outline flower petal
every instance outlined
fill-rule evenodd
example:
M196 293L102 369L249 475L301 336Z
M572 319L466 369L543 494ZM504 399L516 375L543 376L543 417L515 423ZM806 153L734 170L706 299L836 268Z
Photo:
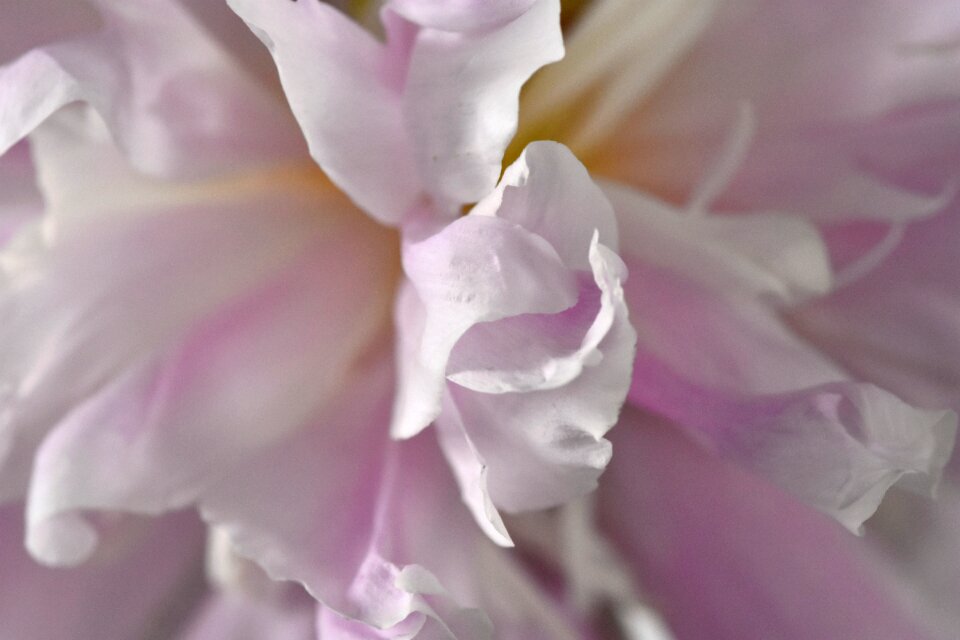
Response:
M850 383L843 371L792 335L770 311L746 300L726 301L661 271L637 268L626 289L638 335L638 351L630 395L631 401L673 419L712 449L777 483L856 530L876 508L884 492L899 479L935 486L952 447L957 417L951 412L918 410L873 385Z
M495 188L501 170L504 152L517 128L520 88L537 69L562 57L563 49L559 20L559 0L536 0L525 13L498 29L480 34L466 34L424 29L418 34L411 58L404 91L403 112L413 142L416 165L427 188L443 205L457 206L481 200Z
M397 223L416 202L422 190L400 113L400 97L392 90L387 72L387 52L373 37L335 8L323 2L267 2L263 0L229 0L229 5L263 41L274 57L287 98L305 136L312 156L326 173L362 208L382 222Z
M448 359L456 342L475 324L527 313L555 313L571 306L576 301L576 282L547 241L510 222L486 216L467 216L452 223L441 231L423 240L406 242L403 251L404 269L411 280L400 293L397 315L402 348L411 354L401 374L392 432L395 436L409 437L419 432L438 414Z
M664 616L676 637L692 640L730 640L752 637L782 638L786 640L818 640L824 638L866 637L887 640L928 637L924 625L896 597L892 586L862 544L816 512L747 473L704 452L672 427L629 410L612 436L617 453L598 496L604 530L631 563L635 578Z
M714 290L730 294L768 297L779 303L791 303L830 291L832 280L826 247L818 231L812 224L796 216L760 213L734 215L706 214L681 210L624 185L604 182L604 192L613 204L624 241L624 256L677 272Z
M70 565L85 559L96 538L78 511L104 509L156 513L186 505L200 498L207 487L230 468L306 424L341 389L343 374L387 322L390 265L367 259L365 252L378 232L362 215L333 224L285 274L256 294L214 315L172 348L158 355L149 353L126 368L123 373L57 425L37 451L29 498L29 543L32 553L47 562ZM277 381L310 380L307 391L287 382L278 388ZM359 287L370 293L362 298L351 294Z
M478 485L489 494L468 500L476 519L497 522L489 516L487 502L510 511L551 507L592 490L610 455L609 443L602 437L616 421L627 390L632 363L635 334L629 322L620 283L624 273L618 258L595 241L591 257L595 264L595 276L602 300L597 318L606 315L607 326L600 335L592 357L581 362L577 374L559 386L544 385L542 389L507 393L498 388L495 393L476 392L456 384L449 385L451 408L437 419L443 430L461 429L475 450L475 461L450 449L451 435L441 440L456 470L463 492L469 497L475 483L477 463L481 465L484 483ZM590 341L591 327L585 340Z
M547 240L558 253L569 269L591 271L589 253L584 249L590 246L594 235L598 234L599 242L616 252L619 245L617 221L609 200L593 181L583 165L566 147L554 142L533 142L525 148L518 159L506 170L497 188L473 208L471 215L495 216L515 223Z
M78 99L90 104L109 125L119 144L137 168L151 174L195 176L289 157L290 152L297 149L294 131L273 99L245 76L179 5L162 0L140 0L123 3L99 0L95 3L103 16L104 28L92 35L31 50L0 70L0 154L65 105Z
M47 640L102 640L106 638L135 638L163 631L162 625L180 622L177 617L192 604L182 600L203 589L203 573L197 570L202 548L202 530L191 514L177 514L143 527L123 531L125 538L89 565L69 572L60 571L37 565L22 547L23 533L22 517L18 506L9 505L0 510L0 563L5 568L0 583L0 615L6 637L16 639L43 638Z
M486 30L500 26L517 18L529 9L537 0L390 0L389 7L394 11L420 26L447 31L469 32Z
M60 224L56 217L23 230L0 256L4 289L0 298L0 336L0 375L4 403L0 439L11 442L0 480L0 496L23 496L34 449L42 437L66 412L97 391L123 369L171 341L217 307L255 289L284 268L329 224L335 228L336 216L317 218L315 191L297 191L221 194L202 203L127 215L114 215L80 224ZM210 261L209 247L218 247L218 260ZM264 217L265 210L276 212Z

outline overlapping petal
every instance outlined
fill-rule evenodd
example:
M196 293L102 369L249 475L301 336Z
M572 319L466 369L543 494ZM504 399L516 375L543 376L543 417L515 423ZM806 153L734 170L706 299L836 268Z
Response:
M520 510L549 507L592 489L611 452L602 435L614 424L627 389L634 342L621 286L627 271L608 243L616 247L617 230L612 208L582 166L565 148L554 143L533 143L506 173L499 188L464 217L423 240L405 245L404 264L410 282L401 292L398 306L401 376L393 433L409 435L436 418L445 451L456 472L464 497L482 528L501 544L510 540L496 509Z
M65 105L79 100L88 103L108 124L120 147L139 170L155 174L187 176L218 173L246 165L256 165L288 158L299 149L293 128L275 100L244 75L183 9L172 0L139 0L132 2L96 1L105 26L92 34L30 50L0 69L0 151L5 151Z
M702 451L675 428L631 411L625 412L625 423L612 433L617 452L598 498L603 528L630 562L632 569L678 638L719 640L773 636L792 640L863 636L893 640L931 637L924 625L897 595L887 575L877 570L875 561L857 540L818 513L745 472Z
M316 161L360 206L381 221L398 225L423 196L433 197L435 206L447 214L486 195L496 184L504 150L516 128L519 88L535 70L562 55L558 0L546 0L495 9L474 9L494 18L489 29L478 32L447 31L435 26L460 12L455 7L429 8L422 2L401 3L394 14L388 4L384 19L389 39L383 45L331 5L313 2L275 4L258 0L231 0L231 6L265 42L275 59L283 86Z

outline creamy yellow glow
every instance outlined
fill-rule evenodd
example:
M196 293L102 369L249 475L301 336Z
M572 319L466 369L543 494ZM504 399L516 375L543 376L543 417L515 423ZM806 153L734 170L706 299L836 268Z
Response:
M595 0L586 4L581 0L564 6L565 11L573 12L573 23L565 36L566 56L559 62L542 69L525 87L521 100L520 127L505 160L510 163L530 141L550 138L565 143L586 163L600 150L624 120L635 113L668 72L686 53L709 22L718 0Z

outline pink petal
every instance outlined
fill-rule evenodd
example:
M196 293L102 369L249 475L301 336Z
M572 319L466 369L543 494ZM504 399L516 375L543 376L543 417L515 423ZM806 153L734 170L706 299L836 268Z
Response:
M69 571L56 570L37 565L22 547L23 533L22 517L15 506L9 506L0 511L0 563L4 568L0 583L0 613L5 637L17 640L39 638L46 640L102 640L106 638L136 638L164 632L162 625L181 622L178 618L193 605L191 598L204 587L197 562L202 549L202 531L193 517L181 514L123 532L127 537L85 567Z
M235 594L216 594L210 596L200 612L185 631L179 636L180 640L262 640L316 640L315 615L316 604L311 601L293 603L261 601Z
M726 295L762 296L778 303L795 303L803 299L829 292L833 283L826 245L816 227L799 217L776 214L756 213L734 215L708 214L690 210L681 210L631 188L613 183L605 183L604 191L614 205L624 244L624 256L671 270Z
M898 247L876 268L855 282L824 299L810 303L791 315L791 320L805 336L864 378L885 386L911 401L927 407L949 406L960 409L960 340L960 288L957 284L956 267L960 258L956 242L960 221L960 208L955 201L945 212L936 217L909 225Z
M535 71L563 56L562 34L559 27L559 0L536 0L528 10L514 20L495 30L479 34L453 33L428 29L421 30L415 43L404 90L403 112L413 143L414 159L427 189L443 204L457 205L479 201L494 189L501 170L504 152L517 128L520 88Z
M956 79L959 59L951 46L958 24L953 4L947 0L926 0L907 7L896 0L844 1L825 7L801 3L788 4L763 0L740 6L721 4L714 20L693 49L631 123L620 128L604 149L601 172L673 199L682 199L710 172L707 165L744 104L749 105L756 122L756 132L745 146L745 153L722 200L733 209L786 211L829 220L869 217L901 219L929 214L945 204L942 197L949 185L941 183L930 190L897 183L879 169L894 158L931 156L938 146L896 122L923 122L929 111L949 104L955 112L960 86ZM636 163L638 155L650 160Z
M410 359L403 364L392 431L397 436L408 437L416 434L438 415L448 356L456 343L472 325L527 313L555 313L572 305L576 299L576 285L554 249L542 238L510 222L487 216L467 216L452 223L438 233L423 240L406 242L403 251L404 268L411 281L400 294L397 313L401 345L409 345Z
M362 208L381 221L396 223L415 204L421 189L400 114L399 97L391 89L385 71L386 52L372 36L333 7L321 2L266 2L262 0L230 0L229 5L245 21L268 48L274 57L287 98L305 136L312 156L328 175Z
M2 255L4 290L0 300L2 347L0 373L6 397L0 439L9 443L0 484L0 496L22 496L35 447L49 428L132 363L141 361L223 304L258 287L290 264L323 229L313 207L318 205L311 193L261 191L258 195L239 193L207 198L207 202L142 213L125 209L82 224L54 217L19 234ZM217 247L218 259L211 262L209 248ZM271 217L262 215L266 207L275 212Z
M0 152L6 150L66 104L79 100L89 103L109 125L118 142L137 168L148 173L193 176L287 157L297 147L293 130L273 99L248 79L180 7L161 0L139 0L118 6L101 0L96 3L104 19L104 28L92 35L31 50L0 70Z
M632 402L672 418L712 449L779 484L855 530L874 512L884 492L900 478L928 488L935 485L954 441L956 417L952 412L916 410L877 386L849 382L843 372L811 348L792 336L767 309L745 300L725 301L691 284L657 270L631 267L635 272L626 290L638 336L638 351L630 395Z
M496 190L486 197L471 211L471 215L495 216L513 222L545 239L552 245L568 268L586 271L591 271L588 248L595 233L600 243L614 251L618 250L619 243L617 221L609 200L593 181L580 161L564 146L554 142L541 141L529 144L514 163L505 172Z
M674 429L630 411L613 435L617 454L599 495L603 528L631 562L635 576L678 638L720 640L763 637L797 640L864 637L881 639L928 638L921 621L911 617L861 544L825 518L760 480L703 452Z
M517 18L529 9L537 0L391 0L389 6L394 11L420 26L447 31L474 32L498 27Z
M57 424L38 450L30 489L29 542L32 552L49 563L72 564L82 560L95 542L94 534L77 512L102 509L156 513L192 503L230 468L309 423L343 386L343 374L387 322L390 265L366 258L371 223L362 218L331 221L324 235L282 275L259 293L213 316L179 343L157 356L150 354L125 366L122 374ZM300 388L289 381L310 381L309 388ZM352 295L358 289L368 292L364 297Z

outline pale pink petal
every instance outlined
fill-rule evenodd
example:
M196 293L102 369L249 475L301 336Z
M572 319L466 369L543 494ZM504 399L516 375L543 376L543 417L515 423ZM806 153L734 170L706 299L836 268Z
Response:
M473 32L498 27L520 16L532 6L536 0L390 0L389 7L394 11L420 26L447 31Z
M0 249L24 223L37 219L43 212L43 201L34 183L34 167L26 143L20 143L0 158Z
M376 334L388 325L389 262L369 259L365 252L377 247L374 225L362 216L331 221L318 239L274 281L258 293L224 309L189 333L184 340L159 354L148 353L125 365L111 382L56 425L37 450L29 496L29 547L37 557L54 564L73 564L83 560L95 543L95 533L83 520L81 511L102 509L157 513L197 501L208 487L234 466L307 424L342 389L344 374Z
M0 480L0 494L5 497L23 495L35 446L51 426L130 365L170 341L218 307L256 288L290 264L325 227L315 210L319 203L314 192L217 193L196 204L127 215L113 215L81 224L54 224L27 228L0 255L4 288L0 296L1 376L4 405L0 435L6 460ZM211 260L210 247L217 247L217 260Z
M517 127L520 88L537 69L563 56L558 0L536 0L526 12L498 29L478 34L453 33L429 29L421 29L414 46L404 89L403 113L413 142L414 160L427 189L444 205L457 205L479 201L495 188L502 166L503 154Z
M922 620L915 618L896 596L893 587L861 543L817 512L730 464L714 458L689 441L676 429L630 411L612 437L617 453L598 496L604 530L630 562L638 583L667 621L674 635L685 640L739 640L743 638L782 638L786 640L820 640L824 638L871 638L887 640L928 637Z
M0 26L0 64L4 64L33 48L93 31L101 24L98 13L89 2L72 2L68 4L61 4L54 11L52 3L37 0L28 2L9 2L4 8L4 19Z
M960 290L957 279L958 250L957 239L960 228L960 208L955 201L942 215L908 226L899 245L880 265L858 280L828 297L804 306L791 315L791 321L810 340L835 357L860 376L889 388L911 401L928 407L949 406L960 409Z
M422 240L406 241L403 251L404 268L410 280L401 291L397 317L402 348L412 355L401 374L392 432L401 437L412 436L428 425L439 412L448 358L456 342L475 324L527 313L555 313L571 306L576 300L576 285L573 275L563 264L554 249L542 238L508 221L486 216L467 216L452 223L441 231Z
M137 168L148 173L195 176L287 157L298 148L293 130L275 100L244 75L181 7L164 0L139 0L122 4L98 0L105 27L93 34L32 50L0 69L0 153L8 148L65 105L80 100L89 103L108 124L118 143Z
M4 567L0 579L0 617L3 621L3 636L12 640L103 640L107 638L142 638L167 633L181 623L193 606L192 599L205 588L199 562L202 551L202 529L192 515L180 514L124 530L125 539L116 541L109 553L102 554L85 567L69 571L57 570L37 565L23 547L23 524L19 507L11 505L0 510L0 563Z
M629 400L674 420L711 449L784 487L855 530L874 512L884 492L899 479L927 489L935 486L950 451L957 426L953 412L917 410L874 385L850 383L842 370L791 334L771 311L749 300L727 301L663 271L631 265L633 275L626 288L638 336L638 350Z
M778 303L792 303L828 292L833 282L826 246L815 226L799 217L764 213L751 213L735 215L711 214L679 209L634 189L614 183L604 183L604 191L614 205L624 245L623 256L669 269L716 291L735 295L762 296Z
M273 55L288 101L306 137L312 156L328 175L361 207L380 220L395 223L414 205L422 189L400 113L400 96L392 90L386 64L386 50L359 25L330 5L315 1L229 0L230 6L263 41Z
M315 620L316 603L306 598L300 602L284 602L262 601L236 594L218 593L209 596L202 609L186 630L177 636L180 640L284 640L317 640Z
M558 253L568 268L586 271L591 271L589 252L585 251L596 233L601 244L616 252L619 246L618 223L609 200L592 180L581 162L564 146L554 142L541 141L532 143L525 148L518 159L506 170L496 190L486 197L471 211L471 215L495 216L515 223L547 240Z
M626 275L618 258L595 241L591 253L596 281L583 288L578 306L547 323L530 316L489 323L490 330L502 325L503 333L518 331L527 340L543 340L546 333L582 335L587 348L581 346L569 360L578 364L565 367L562 359L554 358L543 374L521 376L509 371L500 374L495 370L464 376L463 384L449 384L449 405L437 420L445 436L440 440L458 476L465 499L482 527L493 526L496 541L504 543L509 541L491 505L514 511L553 507L592 490L610 457L610 445L602 436L615 424L629 384L636 335L630 325L620 283ZM461 429L473 452L472 459L450 431ZM490 340L495 349L509 346L511 338ZM592 346L592 335L600 319L605 325ZM554 364L558 370L573 369L552 380ZM483 383L480 390L471 390L469 382ZM473 348L482 349L483 340L477 340ZM529 356L529 350L519 349L523 355ZM584 318L595 323L585 326ZM518 380L528 384L514 385Z
M925 0L907 6L895 0L845 1L827 4L756 1L723 5L698 43L629 122L617 130L598 161L603 173L680 201L710 172L708 165L744 104L753 112L756 125L722 200L732 209L793 211L824 220L859 218L903 219L929 214L945 204L942 196L951 186L943 182L927 190L897 183L881 170L892 160L934 156L939 145L913 131L935 111L951 110L954 123L960 90L956 34L959 24L954 4L948 0Z

